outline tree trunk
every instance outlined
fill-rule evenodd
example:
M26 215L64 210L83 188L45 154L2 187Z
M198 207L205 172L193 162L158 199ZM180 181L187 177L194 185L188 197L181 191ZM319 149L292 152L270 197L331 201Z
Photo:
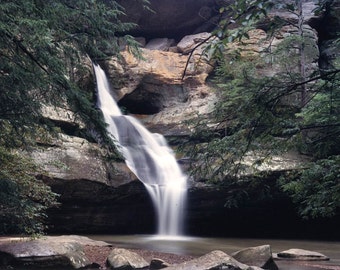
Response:
M303 27L304 21L303 11L302 4L302 0L297 0L298 22L298 33L300 38L299 51L300 56L299 63L299 70L301 78L302 81L306 81L306 77L305 56L305 50L304 31ZM306 105L307 99L307 88L305 84L301 84L301 108L302 108Z

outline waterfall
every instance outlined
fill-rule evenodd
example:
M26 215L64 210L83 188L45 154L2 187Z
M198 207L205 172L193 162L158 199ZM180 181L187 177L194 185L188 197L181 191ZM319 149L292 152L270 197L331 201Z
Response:
M187 188L186 187L186 177L182 172L176 160L173 152L168 146L165 139L162 135L154 133L150 133L138 120L130 116L123 115L111 94L108 80L105 73L99 65L94 64L94 69L97 83L98 99L98 106L102 111L105 121L108 125L107 130L124 157L127 165L131 170L145 186L152 200L157 214L158 228L157 234L163 236L179 236L183 234L183 219Z

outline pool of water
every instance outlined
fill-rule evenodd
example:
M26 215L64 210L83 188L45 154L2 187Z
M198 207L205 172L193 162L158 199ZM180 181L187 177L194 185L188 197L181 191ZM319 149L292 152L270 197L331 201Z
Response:
M329 257L330 261L321 261L309 263L300 263L281 260L276 261L280 270L307 270L330 269L340 269L340 241L326 241L292 240L270 239L227 238L214 238L192 237L176 237L176 238L147 235L126 235L122 236L112 235L89 235L90 238L105 241L111 243L116 246L127 248L147 249L162 252L199 256L203 255L213 250L221 250L228 254L245 248L269 244L274 254L288 249L295 248L319 252Z

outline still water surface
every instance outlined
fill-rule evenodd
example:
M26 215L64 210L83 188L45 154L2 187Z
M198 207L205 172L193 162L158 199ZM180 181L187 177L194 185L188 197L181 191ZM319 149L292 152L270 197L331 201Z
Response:
M314 265L322 265L331 269L340 269L340 241L319 241L297 240L262 239L230 238L213 238L191 237L179 237L175 239L163 238L158 236L142 235L126 235L122 236L112 235L90 235L89 237L93 239L100 240L111 243L115 246L126 248L146 249L161 252L199 256L207 253L213 250L221 250L228 254L235 252L244 248L258 246L268 244L271 246L273 254L292 248L304 249L319 252L329 257L331 261L317 262L313 262L314 267L301 265L297 266L286 262L287 261L277 261L280 270L288 270L327 269L325 268L319 268Z

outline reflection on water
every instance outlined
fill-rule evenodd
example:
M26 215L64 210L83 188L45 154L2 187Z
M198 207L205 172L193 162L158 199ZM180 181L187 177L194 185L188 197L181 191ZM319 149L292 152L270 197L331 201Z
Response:
M105 241L117 246L125 248L131 248L146 249L163 252L178 254L193 255L198 256L203 255L213 250L221 250L228 254L230 254L241 249L268 244L271 246L273 254L289 249L294 248L309 250L319 252L329 257L332 260L328 261L318 262L319 265L323 264L340 265L340 242L322 241L294 240L259 239L225 238L213 238L191 237L162 238L150 235L125 235L121 236L111 235L93 235L88 236L93 239ZM280 264L280 269L292 269L286 262L277 262ZM301 266L301 267L293 269L310 269L311 268ZM314 270L317 270L318 268L313 267Z

